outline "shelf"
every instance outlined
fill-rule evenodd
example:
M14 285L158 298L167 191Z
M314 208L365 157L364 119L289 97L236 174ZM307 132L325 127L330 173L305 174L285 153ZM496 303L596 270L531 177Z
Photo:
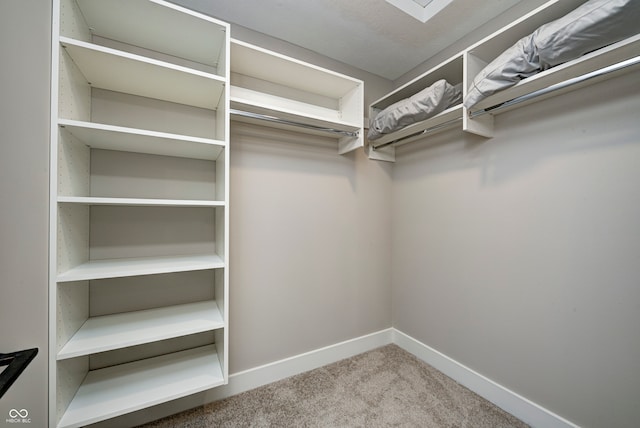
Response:
M75 334L58 353L57 359L60 360L132 346L223 328L224 324L220 311L214 301L207 301L154 309L89 318Z
M549 69L523 80L512 86L482 100L470 109L471 113L490 107L496 106L502 103L534 92L571 79L583 75L590 73L613 64L633 58L640 55L640 34L600 49L568 62ZM590 81L589 84L617 75L613 73ZM549 96L555 96L567 92L567 90L551 92ZM585 85L568 86L568 90L573 90ZM629 67L625 72L632 71ZM536 101L544 99L537 97Z
M56 282L65 282L145 275L223 268L225 263L217 254L208 254L206 255L190 255L134 258L120 259L93 260L58 274Z
M235 86L231 86L231 93L230 98L231 104L231 108L252 113L265 114L289 121L319 127L329 128L347 131L358 131L361 125L357 123L351 123L341 120L340 111L271 95L248 89ZM237 117L233 117L234 120L239 120Z
M58 119L59 126L65 129L88 146L95 149L101 149L170 156L209 160L216 160L226 145L224 141L152 131L88 122L64 119Z
M217 67L219 58L225 46L225 37L226 25L208 16L163 1L133 0L76 0L84 19L94 35L174 56L213 67ZM166 31L169 23L172 28L179 28L181 31Z
M55 352L49 354L49 409L47 426L65 428L90 425L228 383L228 348L229 160L230 24L164 0L52 0L52 46L49 260L50 341Z
M286 87L335 99L339 99L362 85L361 81L326 69L240 41L232 39L231 48L231 72L240 74Z
M460 104L448 109L429 119L409 125L400 130L393 133L387 134L371 143L375 148L398 140L402 140L395 144L396 147L403 144L410 142L422 137L425 130L438 129L445 129L448 124L454 125L456 120L462 120L462 105ZM414 137L413 134L421 134Z
M225 80L216 75L161 61L65 37L60 37L60 43L87 80L93 87L198 107L216 110L224 90Z
M395 161L395 147L425 138L430 135L452 128L463 120L463 105L459 104L448 109L435 116L423 121L412 124L398 131L386 135L369 143L367 150L369 159L393 162Z
M463 57L461 52L410 81L371 104L371 109L381 110L397 102L414 95L424 89L429 87L439 80L443 79L453 85L461 83L463 78Z
M223 376L215 345L207 346L89 372L58 424L58 428L74 428L84 426L209 389L224 384Z
M369 143L367 152L370 159L395 162L395 147L424 138L426 134L431 134L454 126L457 122L462 120L463 110L461 104L452 107L426 120L414 123L394 132L385 135ZM374 118L380 111L429 87L438 81L443 79L453 85L460 84L463 79L463 53L459 53L417 77L371 104L369 111L370 118Z
M95 206L162 206L185 207L225 207L225 201L187 200L161 199L131 198L92 197L59 196L57 200L60 203L68 203Z
M237 40L232 40L230 57L231 79L230 98L232 109L249 113L262 115L288 122L285 124L234 115L234 120L256 123L267 126L327 136L326 131L316 129L321 128L347 132L351 135L345 135L339 132L333 134L338 140L338 151L341 155L364 145L363 126L364 92L362 81Z
M520 39L530 34L541 26L557 19L565 15L580 6L586 0L551 0L549 1L495 32L467 48L466 51L470 52L477 57L488 63L514 44Z
M394 147L421 139L438 131L449 128L461 120L463 131L489 138L494 136L494 115L587 86L591 84L635 70L640 66L637 60L640 54L640 34L594 51L573 60L536 74L490 96L469 109L460 106L456 106L426 121L414 124L369 143L368 154L370 159L389 161L395 161ZM583 0L551 0L464 50L459 54L424 73L413 80L376 101L370 107L370 116L374 117L377 112L402 99L408 98L436 81L443 78L453 84L463 82L465 96L473 80L487 65L520 39L530 34L541 26L562 17L582 4Z

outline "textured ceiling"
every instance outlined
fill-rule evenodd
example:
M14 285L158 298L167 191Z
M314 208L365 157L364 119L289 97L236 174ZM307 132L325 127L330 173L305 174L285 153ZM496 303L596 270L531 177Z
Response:
M454 0L434 17L424 24L383 0L171 0L174 2L231 23L239 25L297 45L393 81L481 25L516 4L520 0Z

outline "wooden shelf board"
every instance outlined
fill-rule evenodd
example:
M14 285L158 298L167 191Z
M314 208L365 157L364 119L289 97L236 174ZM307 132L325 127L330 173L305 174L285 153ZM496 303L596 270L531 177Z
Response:
M58 424L58 428L73 428L80 427L206 390L225 383L215 345L197 348L89 372Z
M60 360L168 339L223 328L224 322L215 301L206 301L153 309L102 316L88 319L58 353L57 359Z
M111 278L190 271L223 268L225 263L217 254L208 254L206 255L193 255L171 256L149 257L118 259L93 260L58 274L57 282L65 282Z
M210 66L216 67L221 51L225 49L226 25L208 16L162 1L132 0L78 0L77 2L87 23L94 35L120 41L132 45L178 57ZM171 28L179 28L181 31L167 31L167 23L171 23Z
M65 37L60 37L60 42L62 46L71 57L91 86L99 88L188 105L215 110L224 91L224 79L212 74L133 54Z
M210 160L216 160L226 145L224 141L204 138L146 130L96 123L64 119L58 119L59 126L64 128L88 146L93 148L180 157Z
M221 207L225 206L225 201L191 200L158 199L136 198L123 198L99 197L58 196L58 203L70 203L95 206L95 205L124 206L164 206L187 207Z

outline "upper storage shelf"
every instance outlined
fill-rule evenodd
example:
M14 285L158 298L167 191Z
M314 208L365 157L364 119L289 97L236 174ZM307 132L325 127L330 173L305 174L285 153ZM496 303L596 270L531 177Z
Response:
M369 142L368 151L370 159L393 161L395 157L395 147L419 139L427 132L433 132L446 129L453 126L462 119L462 104L457 104L428 119L416 122L401 129L384 135L378 139ZM432 86L436 82L443 79L452 85L461 84L463 79L463 59L462 54L458 54L376 101L370 106L369 117L374 118L380 111L421 91Z
M414 123L370 142L368 152L371 159L394 161L394 146L423 138L428 134L457 125L461 120L464 131L489 138L493 136L493 119L495 115L513 108L561 94L637 69L640 64L640 34L636 34L615 42L611 41L605 46L545 70L535 73L506 87L468 107L462 105L454 106L433 117L421 122ZM464 99L472 92L472 82L487 66L522 39L529 36L542 26L561 18L584 4L584 0L551 0L471 46L452 58L433 68L412 81L370 105L370 117L374 117L381 110L396 102L410 97L439 79L447 79L452 84L462 82ZM518 75L518 71L510 70L510 74Z
M638 37L634 36L594 51L523 79L512 86L501 90L477 103L464 111L463 129L468 132L491 138L493 134L493 116L506 110L507 106L516 104L523 105L522 101L529 103L565 93L583 87L583 77L640 54L640 46L637 42ZM465 58L464 77L465 95L469 92L473 81L485 67L514 45L521 39L529 36L542 26L563 17L584 4L585 0L551 0L519 19L468 48L464 53ZM617 73L607 72L599 74L598 78L584 80L592 83L607 78L614 77ZM569 37L566 33L561 37ZM581 28L578 23L575 28Z
M227 144L223 141L190 136L116 126L111 125L63 119L59 119L59 126L65 129L78 139L91 148L122 151L198 159L217 160Z
M212 74L154 59L64 37L60 37L60 41L62 46L71 57L89 84L93 87L119 92L215 110L219 103L224 87L224 79Z
M634 36L592 52L576 59L541 72L526 79L520 81L515 85L489 96L472 107L468 112L470 117L485 111L494 113L507 111L510 106L498 109L508 102L549 89L548 96L555 96L571 90L577 89L587 84L591 84L608 78L615 77L617 72L630 71L635 64L631 60L640 56L640 34ZM535 102L544 99L547 94L541 94L535 97ZM615 69L619 63L619 70Z
M127 45L131 50L144 49L146 56L162 55L160 59L193 68L197 68L224 77L225 67L225 35L227 24L210 17L176 5L160 0L61 0L61 35L72 38L99 44L118 42ZM181 31L170 31L177 28Z
M344 153L363 146L363 82L359 80L294 59L241 41L231 40L231 112L236 120L253 121L264 119L260 123L265 125L289 128L299 125L298 130L302 129L309 132L332 132L339 136L339 152Z

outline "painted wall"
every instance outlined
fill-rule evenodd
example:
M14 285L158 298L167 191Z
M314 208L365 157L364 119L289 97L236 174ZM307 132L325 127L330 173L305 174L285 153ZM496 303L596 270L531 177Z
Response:
M4 64L0 68L0 188L0 313L0 354L38 347L39 353L0 401L0 426L16 426L7 420L16 419L14 409L25 415L24 408L31 426L45 427L47 422L48 310L47 296L48 280L48 197L49 133L50 2L13 0L0 1L0 56Z
M640 90L637 72L497 116L495 137L489 140L453 131L399 149L393 172L392 252L393 256L393 323L394 327L578 425L586 427L636 427L640 416L637 400L640 387L640 262L640 126L637 113L640 107Z
M236 372L391 327L390 286L390 208L388 204L391 186L389 165L368 162L361 150L346 156L337 155L335 141L260 128L233 124L232 128L231 175L231 314L231 372Z

